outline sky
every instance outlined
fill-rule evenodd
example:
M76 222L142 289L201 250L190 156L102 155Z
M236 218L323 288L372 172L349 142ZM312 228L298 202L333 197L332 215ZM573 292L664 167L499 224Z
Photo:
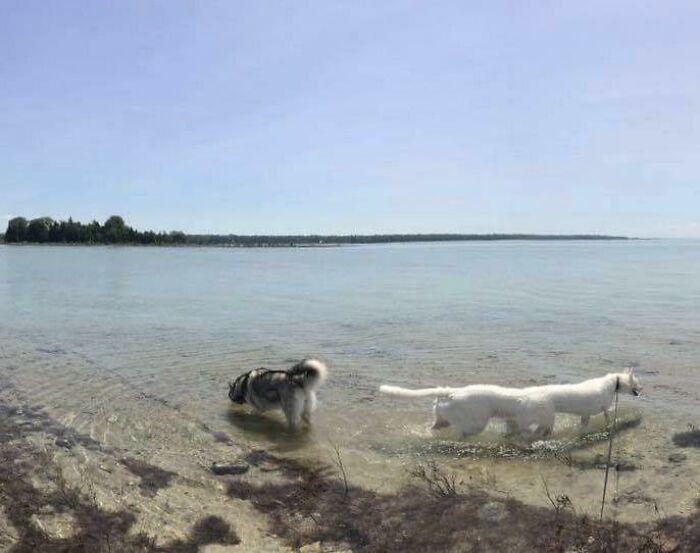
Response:
M284 1L0 0L0 227L12 216L68 218L86 221L120 213L135 228L237 234L437 232L599 233L665 237L700 237L700 3L696 1L422 1Z

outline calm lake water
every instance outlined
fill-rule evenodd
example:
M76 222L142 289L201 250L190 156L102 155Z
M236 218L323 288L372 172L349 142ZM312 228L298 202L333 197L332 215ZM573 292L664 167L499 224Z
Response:
M370 486L389 487L405 481L407 469L423 459L435 459L467 480L536 503L546 502L541 479L591 513L599 499L602 474L597 456L605 451L599 420L582 436L573 420L562 416L552 440L532 446L504 443L496 425L471 441L429 434L430 400L409 401L377 395L379 383L419 386L488 383L520 385L576 381L635 366L645 389L643 399L621 398L620 417L629 425L616 444L615 455L629 470L617 473L615 492L620 517L636 518L683 512L697 499L700 488L700 449L675 447L671 436L700 423L700 241L511 242L381 245L333 248L249 249L90 247L0 247L0 374L60 420L114 447L137 450L153 457L200 455L201 444L191 441L195 427L225 432L237 442L327 460L331 442L341 446L351 479ZM257 365L283 369L304 356L316 356L328 362L332 375L320 395L313 431L292 437L284 431L280 416L258 417L229 405L226 382ZM684 460L668 461L672 453L683 453Z

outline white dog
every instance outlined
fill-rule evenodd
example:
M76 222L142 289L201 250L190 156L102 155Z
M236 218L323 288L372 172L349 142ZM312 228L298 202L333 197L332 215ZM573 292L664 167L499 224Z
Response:
M556 411L581 416L581 423L585 426L591 416L603 412L607 416L616 391L638 396L641 390L638 380L630 369L622 373L611 374L576 384L552 385L523 388L508 388L492 385L473 385L460 388L441 387L416 390L384 385L379 388L380 392L401 397L435 397L433 430L452 426L461 431L462 436L477 434L485 428L492 417L505 419L510 433L530 434L534 438L548 436L554 427Z

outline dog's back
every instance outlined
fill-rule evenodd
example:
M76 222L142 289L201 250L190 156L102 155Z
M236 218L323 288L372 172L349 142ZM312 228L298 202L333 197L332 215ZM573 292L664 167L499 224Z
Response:
M579 415L594 415L608 408L613 399L617 375L613 374L591 379L573 384L555 384L529 387L522 390L529 397L542 399L551 402L557 412Z
M254 371L254 377L249 380L248 385L250 389L249 393L249 397L254 398L254 403L259 407L264 407L268 408L279 404L283 392L282 388L289 385L289 379L286 371L276 370L271 370L264 368L259 368Z

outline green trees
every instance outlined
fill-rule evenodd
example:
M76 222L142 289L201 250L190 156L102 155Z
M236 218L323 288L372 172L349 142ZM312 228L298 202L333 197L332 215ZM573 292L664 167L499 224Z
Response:
M169 234L169 239L171 243L178 244L182 244L186 243L187 239L187 237L184 232L180 231L171 231Z
M5 234L5 241L9 243L23 242L26 241L28 222L24 217L16 217L9 220L7 230Z
M105 242L110 243L128 242L130 227L127 227L122 217L114 215L107 219L103 227L103 238Z
M5 233L5 243L19 243L23 242L40 243L104 244L150 244L161 245L186 243L187 239L186 235L181 231L163 232L157 233L150 231L140 232L127 225L121 216L113 215L107 219L103 225L94 220L90 223L85 225L70 218L66 221L55 221L49 217L42 217L28 221L22 217L17 217L10 220Z
M49 217L41 217L36 219L31 220L28 225L26 237L26 240L30 242L49 242L50 231L55 221Z

